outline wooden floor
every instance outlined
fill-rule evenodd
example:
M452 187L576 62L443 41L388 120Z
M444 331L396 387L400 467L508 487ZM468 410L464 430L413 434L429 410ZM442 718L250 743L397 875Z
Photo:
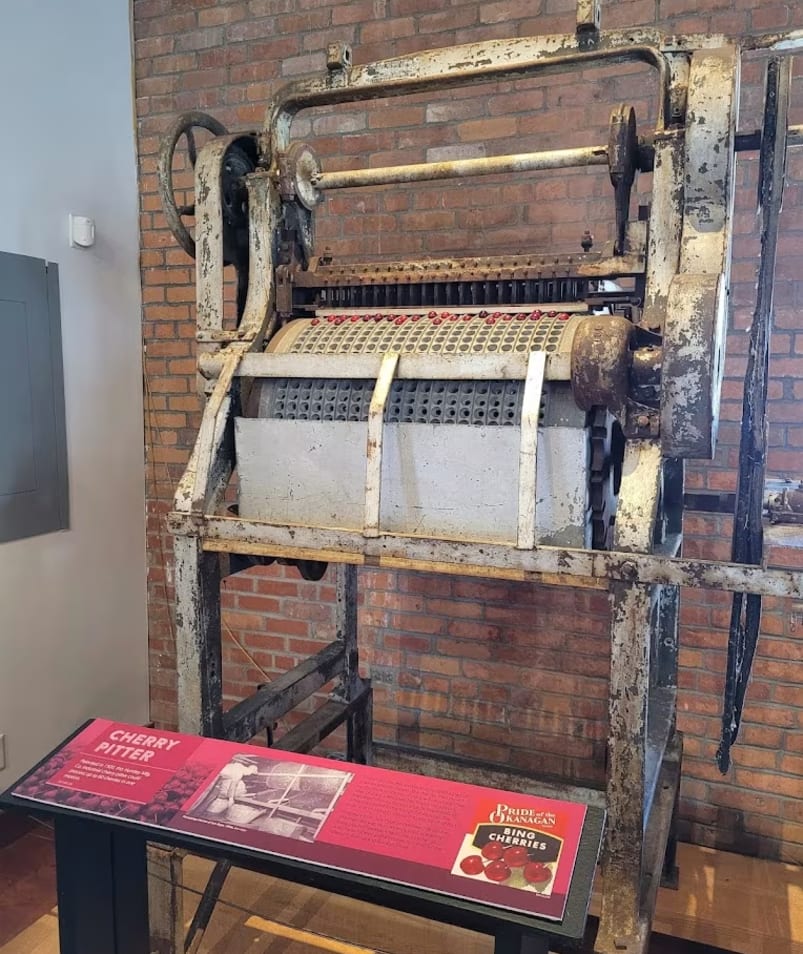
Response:
M492 954L490 938L273 879L235 870L230 874L200 951L209 954L397 954ZM697 954L718 949L748 954L803 954L803 869L685 845L680 847L681 884L678 892L661 889L651 954ZM51 904L6 945L0 947L0 954L58 954L56 913ZM185 865L185 914L189 920L212 865L192 857ZM6 919L13 904L0 898L0 929L9 927ZM34 892L33 880L22 894Z

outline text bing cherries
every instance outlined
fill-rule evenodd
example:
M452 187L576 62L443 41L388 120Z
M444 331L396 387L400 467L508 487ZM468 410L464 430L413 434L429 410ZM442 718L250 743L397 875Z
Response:
M522 887L531 887L538 891L543 891L552 879L552 869L542 862L535 861L525 846L507 845L494 841L489 841L482 847L481 852L468 855L460 861L459 867L465 875L476 877L482 875L489 881L500 884L506 884L513 877L519 883L511 886Z

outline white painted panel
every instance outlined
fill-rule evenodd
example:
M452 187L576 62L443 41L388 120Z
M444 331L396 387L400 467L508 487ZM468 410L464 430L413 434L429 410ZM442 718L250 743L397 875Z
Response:
M320 422L237 418L236 423L236 440L240 486L239 507L244 518L282 524L361 530L364 524L367 424L360 422Z
M516 427L498 427L427 424L392 424L385 427L381 508L381 526L385 531L452 539L516 543L520 430Z
M589 545L586 527L586 513L588 497L589 459L588 435L585 429L557 426L543 428L539 430L538 461L536 480L536 541L543 545L582 547Z
M137 184L129 3L104 0L42 0L3 4L0 31L0 110L7 135L0 156L0 249L57 263L59 267L71 525L66 532L0 544L0 733L5 733L6 767L0 773L1 790L84 720L94 715L139 723L148 719L148 700L141 318ZM69 248L68 217L71 212L96 220L96 244L90 249Z
M518 479L520 428L425 424L388 424L384 429L380 507L380 531L439 538L515 544L517 531ZM265 419L237 419L236 428L241 516L286 525L362 530L364 522L367 424L352 422L317 422ZM582 428L550 427L539 429L539 454L536 485L537 542L583 546L586 538L588 436Z

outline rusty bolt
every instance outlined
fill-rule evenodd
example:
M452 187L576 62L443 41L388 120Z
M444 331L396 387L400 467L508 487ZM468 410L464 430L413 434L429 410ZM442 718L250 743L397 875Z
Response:
M333 42L328 45L327 52L327 69L333 71L345 69L351 66L351 59L352 53L351 48L348 44L340 42Z
M638 415L636 423L639 428L642 429L649 427L650 421L649 416L645 414Z
M630 581L635 581L638 577L638 567L631 561L624 561L621 566L621 575L623 579Z

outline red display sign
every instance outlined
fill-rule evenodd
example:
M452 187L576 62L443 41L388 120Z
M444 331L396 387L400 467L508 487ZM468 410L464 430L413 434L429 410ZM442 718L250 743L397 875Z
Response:
M553 920L562 919L586 811L585 806L315 757L95 720L12 790L17 797L133 821L391 881Z

